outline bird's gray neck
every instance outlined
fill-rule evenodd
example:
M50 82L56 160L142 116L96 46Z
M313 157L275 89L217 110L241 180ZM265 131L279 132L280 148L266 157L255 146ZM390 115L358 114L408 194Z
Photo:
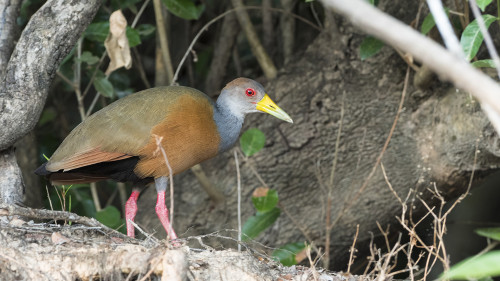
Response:
M222 94L217 100L214 109L214 118L219 134L221 138L219 146L219 152L225 151L232 147L238 138L244 119L244 115L236 115L230 110L231 106L226 100Z

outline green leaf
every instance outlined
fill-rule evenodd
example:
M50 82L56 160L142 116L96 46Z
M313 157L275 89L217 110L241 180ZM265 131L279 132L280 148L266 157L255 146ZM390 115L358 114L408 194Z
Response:
M120 213L116 207L112 206L109 206L96 213L96 218L98 221L111 228L116 228L120 226L121 224L121 217Z
M270 211L274 209L278 202L278 194L276 190L274 189L267 189L262 190L262 188L259 188L255 191L261 190L263 194L257 194L261 192L254 192L254 193L252 197L252 201L257 211L261 213L265 213Z
M134 47L142 43L141 42L140 36L138 31L128 26L127 25L126 31L126 35L129 42L129 46L132 47Z
M97 75L93 83L93 84L96 90L101 94L106 97L113 97L114 93L114 89L113 86L106 77L97 77Z
M461 279L465 280L476 279L490 277L500 276L500 250L493 251L477 256L471 257L451 267L449 271L443 273L440 277L441 280L446 279Z
M424 19L421 26L421 33L425 35L435 26L435 22L432 13L429 13Z
M474 62L473 61L471 65L478 68L487 68L485 67L492 68L496 68L496 67L492 59L486 59L482 60L479 60Z
M302 251L306 248L306 244L303 242L295 242L297 243L293 243L287 244L273 251L272 256L274 258L284 265L285 266L291 266L296 264L301 261L296 261L296 255Z
M468 61L472 60L476 55L483 41L483 36L480 30L478 23L476 19L467 26L462 34L460 41L465 54ZM482 17L487 28L495 21L498 19L490 14L486 14Z
M102 43L104 42L109 32L109 22L96 22L98 23L93 23L89 25L85 31L85 38L89 39L90 40Z
M276 221L280 214L280 209L276 207L269 212L263 213L258 213L254 216L250 217L245 223L242 230L242 240L245 241L257 237L260 233L266 229Z
M484 228L476 229L475 231L478 235L486 237L491 239L500 241L500 227L495 227L493 228Z
M256 153L262 149L264 147L265 143L265 135L263 132L256 128L252 128L244 132L240 138L240 145L242 150L244 154L248 157Z
M162 1L169 11L175 15L184 19L189 20L198 19L203 11L204 9L204 4L197 7L194 4L191 0L162 0Z
M154 25L148 24L140 24L142 25L138 25L136 29L139 33L139 34L142 38L146 38L152 35L153 35L156 30L156 28Z
M361 60L364 60L377 54L384 45L384 43L378 39L374 38L375 37L367 36L363 41L360 46L360 54Z
M92 53L88 51L84 51L81 55L80 57L80 61L82 62L86 62L87 64L92 65L98 62L99 60L99 58L98 57L93 55Z
M426 34L435 26L435 22L432 13L429 13L424 19L421 26L421 33L425 35ZM446 14L449 18L449 8L444 8Z
M484 12L486 7L493 1L491 0L476 0L476 3L479 8Z

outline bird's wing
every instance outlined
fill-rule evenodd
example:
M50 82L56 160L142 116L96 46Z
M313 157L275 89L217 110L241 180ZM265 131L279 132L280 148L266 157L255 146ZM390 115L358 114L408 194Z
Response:
M66 171L98 163L119 160L139 155L140 151L150 140L152 128L164 119L172 109L178 97L186 93L206 99L204 94L191 88L179 87L164 87L146 90L123 98L113 103L92 115L73 130L54 153L46 166L47 171L54 172L62 170Z
M98 163L103 162L115 161L125 159L133 156L124 153L114 152L109 152L103 151L98 147L84 151L82 151L64 158L60 161L54 161L50 162L50 171L55 172L61 170L67 171Z

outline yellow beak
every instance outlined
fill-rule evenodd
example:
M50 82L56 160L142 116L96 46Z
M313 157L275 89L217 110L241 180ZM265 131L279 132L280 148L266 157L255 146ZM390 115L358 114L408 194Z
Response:
M290 123L293 123L293 121L285 111L284 111L273 102L267 94L265 94L265 95L257 104L256 109L272 115L280 119Z

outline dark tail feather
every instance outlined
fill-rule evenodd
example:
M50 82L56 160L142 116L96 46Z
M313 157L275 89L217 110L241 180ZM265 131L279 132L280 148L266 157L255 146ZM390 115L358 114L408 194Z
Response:
M48 171L46 168L46 163L42 165L34 171L36 175L44 176L53 184L57 185L62 184L67 185L71 184L88 183L95 182L107 179L112 179L121 182L131 182L135 185L145 186L155 180L151 177L141 178L134 173L134 169L140 158L136 156L128 158L115 161L103 162L90 165L67 171L60 170L58 171Z
M47 176L51 174L52 172L46 170L46 164L48 163L45 163L43 164L34 171L34 173L40 176Z
M53 185L64 185L79 184L96 182L107 179L110 177L104 176L92 175L81 173L63 172L65 173L52 173L52 174L48 176L48 178Z

